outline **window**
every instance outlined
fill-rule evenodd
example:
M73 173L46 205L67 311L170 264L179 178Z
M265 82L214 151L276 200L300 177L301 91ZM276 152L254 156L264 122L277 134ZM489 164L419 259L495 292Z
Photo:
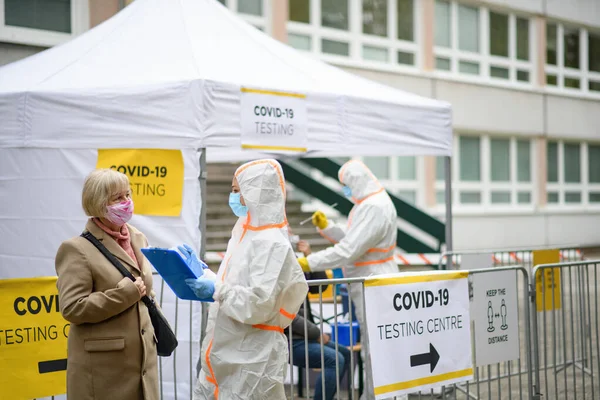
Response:
M438 0L435 5L435 45L440 47L449 48L451 47L452 22L451 17L451 8L450 3L446 1Z
M73 0L0 0L0 41L23 43L42 46L51 46L59 44L86 30L89 25L89 17L87 10L81 2Z
M588 168L589 190L588 200L590 204L596 204L600 205L600 144L588 144Z
M364 157L363 161L369 168L374 175L379 179L386 180L390 178L389 158L385 157Z
M422 158L410 156L403 157L362 157L363 162L370 168L373 173L384 185L386 189L405 201L412 204L418 204L420 187L419 174Z
M362 19L363 17L363 33L368 34L385 37L387 36L388 19L387 0L363 0Z
M584 29L558 23L548 22L546 26L546 40L547 44L546 53L546 85L550 87L587 92L594 94L600 93L600 35L596 32L590 32Z
M289 0L288 43L295 48L323 55L327 61L342 61L340 57L362 64L366 64L375 68L379 65L406 66L413 67L417 66L419 46L416 42L417 33L415 0ZM360 5L354 9L353 4ZM330 56L338 58L333 60Z
M456 153L453 159L455 198L456 206L481 207L494 209L512 207L532 207L534 199L534 185L532 173L533 158L531 141L526 139L487 137L489 136L459 136L457 140ZM436 201L438 205L444 204L444 158L439 156L436 160Z
M269 32L269 27L266 22L266 11L268 8L267 0L239 0L235 1L227 0L217 0L220 2L243 19L258 29L264 32ZM295 3L302 3L302 1L294 2ZM290 15L291 13L291 4L290 6Z
M5 18L5 24L11 26L29 28L52 31L56 32L71 33L71 0L5 0L4 4Z
M349 30L349 13L348 0L321 0L321 22L322 26L336 29L345 30Z
M581 153L579 144L570 144L566 143L568 144L564 144L564 177L566 183L581 183Z
M241 1L238 1L238 13L260 16L263 14L263 5L262 0L245 0Z
M289 0L289 20L292 21L304 23L310 23L310 0Z
M480 181L481 175L480 138L476 137L459 137L460 149L460 181Z
M600 205L600 144L593 144L557 141L548 141L547 146L548 167L547 180L547 205L575 205L579 206L588 204L593 205Z
M461 5L458 7L459 14L458 12L459 49L464 51L468 51L476 53L479 53L479 12L477 8Z
M509 55L509 19L507 15L491 12L489 13L490 30L490 54L495 56L508 57Z
M600 92L600 33L589 33L588 38L588 67L589 75L588 90L592 92Z
M507 139L493 139L490 141L491 147L491 180L494 182L506 182L510 181L510 141Z
M397 0L396 18L397 20L397 39L410 42L414 42L414 17L415 13L413 0Z
M530 54L530 23L528 18L499 12L482 7L470 6L453 1L437 0L435 4L435 42L436 70L469 76L488 78L500 82L505 81L530 84L532 81L533 65Z
M349 45L348 43L344 42L325 39L322 39L321 46L322 52L324 53L344 56L348 56L350 52Z

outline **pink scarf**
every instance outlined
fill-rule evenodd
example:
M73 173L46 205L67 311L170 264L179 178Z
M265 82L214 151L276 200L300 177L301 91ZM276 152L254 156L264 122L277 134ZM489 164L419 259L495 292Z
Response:
M113 238L117 243L130 257L137 266L138 264L137 259L131 245L130 234L128 228L126 224L123 225L120 232L114 231L105 225L97 218L93 218L94 223L102 230Z

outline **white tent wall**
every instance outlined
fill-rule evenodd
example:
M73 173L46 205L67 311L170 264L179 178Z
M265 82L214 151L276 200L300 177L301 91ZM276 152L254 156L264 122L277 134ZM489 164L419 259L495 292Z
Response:
M54 258L61 242L82 232L87 219L81 207L81 192L85 176L96 168L98 151L93 149L0 148L0 238L0 279L30 277L55 276ZM177 334L179 345L173 356L160 359L162 399L191 398L191 389L195 380L197 358L199 354L201 303L179 300L159 276L154 275L154 289L166 315ZM184 167L183 201L181 214L177 217L162 217L135 215L130 222L145 234L152 246L171 247L184 242L192 245L198 250L200 246L199 218L202 204L199 179L200 173L200 151L185 148L182 152Z
M0 278L48 276L55 275L54 258L61 242L82 232L87 218L81 206L81 192L85 178L96 166L98 150L82 149L0 148L0 235L3 239L0 243ZM152 246L170 247L183 242L193 245L198 249L200 244L199 218L201 206L199 151L187 149L182 151L184 167L183 204L181 215L177 217L162 217L134 215L131 223L144 233Z

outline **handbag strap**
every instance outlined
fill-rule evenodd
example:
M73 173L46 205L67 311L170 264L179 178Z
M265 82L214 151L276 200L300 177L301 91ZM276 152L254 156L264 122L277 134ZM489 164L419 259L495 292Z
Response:
M92 243L121 273L125 277L135 281L135 277L133 275L104 245L89 231L84 231L80 236L86 239ZM140 299L149 307L154 306L154 302L149 296L145 295Z

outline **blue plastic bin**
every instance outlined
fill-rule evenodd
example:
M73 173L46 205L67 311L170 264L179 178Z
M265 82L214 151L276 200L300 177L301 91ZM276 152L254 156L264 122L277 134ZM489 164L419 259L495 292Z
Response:
M339 339L337 341L339 345L348 346L354 346L359 340L359 326L358 322L353 322L352 325L353 332L352 335L352 344L350 341L350 323L338 323L337 327ZM331 330L331 340L336 342L335 330L336 326L332 323Z

